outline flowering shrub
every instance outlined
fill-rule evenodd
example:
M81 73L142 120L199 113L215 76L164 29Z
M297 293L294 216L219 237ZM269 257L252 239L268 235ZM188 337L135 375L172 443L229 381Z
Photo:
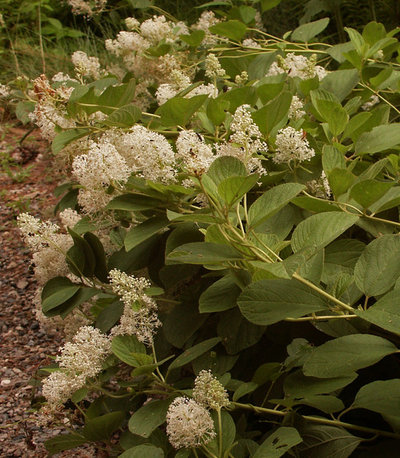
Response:
M44 368L42 418L71 430L46 442L50 453L97 441L113 456L242 457L281 456L287 452L296 456L347 456L363 448L386 449L392 439L399 439L398 405L400 401L398 350L400 283L399 161L400 129L398 122L398 40L379 23L369 23L361 33L348 28L349 42L333 46L315 41L314 37L328 25L325 19L302 25L281 40L256 27L257 10L244 6L224 19L207 10L192 27L157 15L140 23L132 17L126 21L127 27L105 46L117 59L111 68L81 52L74 53L75 76L57 75L51 82L41 75L29 95L36 104L31 116L70 171L71 181L58 187L60 225L20 215L20 229L32 250L40 288L40 319L66 331L66 341L53 367Z

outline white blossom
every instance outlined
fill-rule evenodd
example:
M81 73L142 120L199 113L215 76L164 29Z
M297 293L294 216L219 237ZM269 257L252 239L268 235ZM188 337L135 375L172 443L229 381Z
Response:
M154 181L169 183L176 181L175 156L172 147L164 136L148 129L140 125L136 125L127 132L122 133L119 131L109 132L108 137L112 142L121 156L123 157L130 170L138 176Z
M63 226L73 228L81 218L81 216L74 210L70 208L66 208L66 209L61 212L60 211L59 217Z
M327 177L324 171L322 171L321 175L318 179L307 182L306 185L310 193L320 198L328 198L332 193Z
M278 56L278 62L273 62L270 67L267 75L274 75L286 73L291 77L298 77L302 79L308 79L317 76L320 81L326 76L327 72L324 68L316 64L316 56L312 55L309 59L302 55L297 55L293 53L288 53L285 58Z
M139 341L150 346L153 342L153 338L156 331L161 325L157 315L157 306L154 300L145 294L144 290L150 287L150 282L143 277L139 278L129 275L116 269L109 271L110 284L114 293L120 296L124 304L124 311L121 317L119 325L113 327L111 331L111 336L124 335L135 335Z
M361 106L362 110L367 111L368 111L374 106L379 103L380 100L379 97L375 94L371 96L370 99Z
M215 54L210 53L206 55L205 64L205 76L211 78L225 77L226 73L225 71L222 67L218 59L215 55Z
M131 31L137 29L140 25L140 23L136 18L132 17L127 17L129 18L125 18L125 23L127 28Z
M90 77L97 80L100 76L100 63L98 57L89 57L85 52L81 51L76 51L71 55L71 60L75 68L75 72L80 75Z
M297 120L303 117L303 116L307 113L303 110L304 106L302 101L298 96L294 95L291 102L289 109L288 117L292 120Z
M195 380L195 385L193 391L193 397L196 402L207 408L216 410L228 406L230 402L227 391L226 391L221 383L212 375L211 371L201 370Z
M11 91L10 87L6 85L0 84L0 98L6 98L10 96Z
M101 12L105 7L108 0L66 0L71 7L74 14L81 14L85 15L89 17Z
M308 141L303 134L303 131L296 131L293 127L289 127L279 130L275 141L276 147L276 151L273 157L273 161L276 163L289 163L292 161L302 162L303 161L309 160L315 155L315 151L310 147Z
M177 156L181 159L187 171L196 175L200 175L207 171L215 157L210 145L206 144L202 136L193 131L189 130L190 131L181 131L176 141Z
M214 428L214 424L210 414L204 407L197 403L194 399L190 399L185 397L177 397L170 405L166 416L167 424L166 430L169 440L173 447L177 449L182 448L187 448L198 447L211 441L216 435Z

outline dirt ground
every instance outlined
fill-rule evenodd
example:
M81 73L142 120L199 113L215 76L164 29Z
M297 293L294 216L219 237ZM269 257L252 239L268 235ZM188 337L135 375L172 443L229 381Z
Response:
M33 131L20 147L18 141L27 133L26 129L0 125L0 238L1 242L0 259L0 443L0 457L31 457L40 458L48 455L42 442L61 431L39 427L30 418L31 405L38 393L30 383L39 367L50 363L50 357L56 354L61 343L61 336L56 333L50 335L42 331L35 317L33 298L37 287L33 274L29 250L23 244L16 225L16 217L21 212L27 212L45 219L51 218L56 199L52 193L63 177L54 168L48 145L41 140L38 133ZM73 450L57 456L89 457L98 456L92 452Z

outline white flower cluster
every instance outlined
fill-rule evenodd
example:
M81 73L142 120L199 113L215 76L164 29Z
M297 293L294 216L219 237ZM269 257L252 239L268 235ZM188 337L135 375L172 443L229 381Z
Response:
M267 74L268 76L286 73L291 77L298 77L301 79L308 79L317 76L320 81L328 74L324 67L316 65L316 56L312 55L309 59L302 55L297 55L293 53L288 53L286 57L278 56L278 62L273 62Z
M81 218L81 216L74 210L70 208L68 208L59 213L59 217L63 226L73 228Z
M144 277L138 278L129 275L116 269L112 269L109 273L111 287L115 294L119 295L124 303L124 312L120 320L120 324L112 328L111 333L112 336L123 335L135 335L139 341L147 345L152 345L154 335L157 329L161 324L157 315L157 306L154 300L148 296L143 292L151 285Z
M176 141L177 156L180 158L186 170L195 175L200 175L206 172L215 158L213 151L211 146L205 143L203 137L191 130L187 131L181 131Z
M136 18L132 17L129 17L125 19L125 24L128 29L130 31L138 29L140 25L140 23Z
M115 186L126 181L130 175L130 170L125 160L118 152L114 145L108 142L104 141L100 143L91 142L88 154L86 154L75 157L72 166L72 173L82 187L79 191L78 202L82 207L84 212L90 214L102 209L112 198L108 190L111 185Z
M216 145L217 152L217 156L235 156L245 164L249 172L256 172L262 174L267 174L266 170L262 167L261 160L253 155L261 151L266 152L268 149L267 143L261 141L262 135L258 127L254 122L251 116L248 105L243 105L236 108L230 128L232 132L229 143L224 143Z
M56 276L64 276L68 274L69 270L65 259L65 255L69 248L72 246L73 242L70 236L65 234L59 233L60 229L59 226L48 221L43 221L26 213L22 213L17 218L18 225L25 242L33 251L32 259L35 267L35 276L40 284L44 284L50 279Z
M66 343L61 351L61 355L56 358L61 369L53 373L44 380L43 385L43 394L49 403L58 406L66 402L74 392L85 385L87 378L96 376L102 369L102 364L111 351L111 345L110 340L97 329L90 326L83 326L74 337L71 342Z
M126 163L130 171L143 178L164 183L170 183L176 181L175 156L172 148L165 137L140 125L136 125L127 132L111 131L104 138L112 142L118 152Z
M166 83L160 84L156 92L156 98L159 105L161 105L191 85L190 78L179 70L173 70L171 73L171 83ZM205 94L212 98L216 98L218 95L218 90L215 85L211 83L207 85L202 84L196 87L186 94L184 98L189 98L193 97L197 95L201 95Z
M206 55L205 64L205 76L209 78L222 78L227 75L225 71L222 67L218 59L215 54L210 53Z
M106 7L107 0L66 0L71 7L74 14L81 14L85 15L89 17L99 13Z
M207 408L216 410L228 406L230 402L227 391L226 391L221 383L212 374L210 370L201 370L195 380L195 384L192 395L196 402Z
M10 87L6 85L0 84L0 98L6 98L10 96L11 91Z
M289 126L278 131L275 142L276 146L276 151L273 157L273 161L276 163L290 163L291 161L302 162L310 159L315 156L315 152L309 145L308 141L303 134L303 131L297 131L292 127Z
M380 100L379 97L375 94L371 96L370 99L361 106L362 110L367 111L368 111L374 106L379 103Z
M71 60L75 68L76 74L83 76L92 77L90 78L96 79L100 78L100 63L98 57L89 57L85 52L81 51L76 51L71 55Z
M290 104L288 116L290 120L297 120L303 117L307 113L303 110L304 106L304 105L302 101L298 96L294 95Z
M229 405L229 398L227 392L219 381L212 375L211 371L201 370L195 380L195 385L193 391L193 400L186 397L179 397L174 400L169 407L167 414L167 434L170 442L174 448L186 448L199 447L206 444L214 438L216 434L211 416L208 409L213 409L218 410Z
M210 414L206 408L199 404L193 399L185 397L177 397L170 405L166 416L167 424L166 430L169 440L173 447L177 449L198 447L211 441L216 435L214 428L214 424Z
M221 22L215 15L213 11L209 11L205 10L201 15L197 23L192 26L192 30L201 30L205 32L205 36L201 44L208 45L212 45L218 42L218 37L212 34L209 30L209 28Z
M30 114L30 119L40 128L42 136L47 140L52 141L56 135L55 128L57 126L66 129L75 127L75 123L72 119L68 119L67 114L66 106L73 89L63 85L56 89L51 87L47 78L44 74L33 81L33 89L32 96L36 98L37 102L35 106L34 112Z
M188 32L186 25L180 22L167 21L164 16L154 16L141 24L134 18L128 18L127 25L130 31L123 31L119 32L115 40L108 39L104 42L107 50L116 55L121 57L127 69L133 73L135 77L147 81L148 85L155 83L160 84L165 83L169 83L172 70L176 69L180 69L180 62L181 56L179 52L149 59L144 54L147 49L161 42L173 43L179 40L180 35Z
M257 42L250 38L247 38L242 41L242 46L244 47L257 48L257 49L261 48L261 45Z
M324 171L322 171L321 175L318 179L307 182L306 185L309 192L319 198L327 198L331 196L332 192L326 175Z

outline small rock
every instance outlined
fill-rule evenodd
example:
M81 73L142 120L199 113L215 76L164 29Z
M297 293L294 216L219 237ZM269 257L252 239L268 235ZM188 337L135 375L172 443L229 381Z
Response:
M22 279L18 281L16 285L18 289L25 289L28 284L29 283L25 280Z
M11 384L11 380L9 379L3 379L3 381L2 379L0 383L1 385L2 386L9 386L7 385Z

